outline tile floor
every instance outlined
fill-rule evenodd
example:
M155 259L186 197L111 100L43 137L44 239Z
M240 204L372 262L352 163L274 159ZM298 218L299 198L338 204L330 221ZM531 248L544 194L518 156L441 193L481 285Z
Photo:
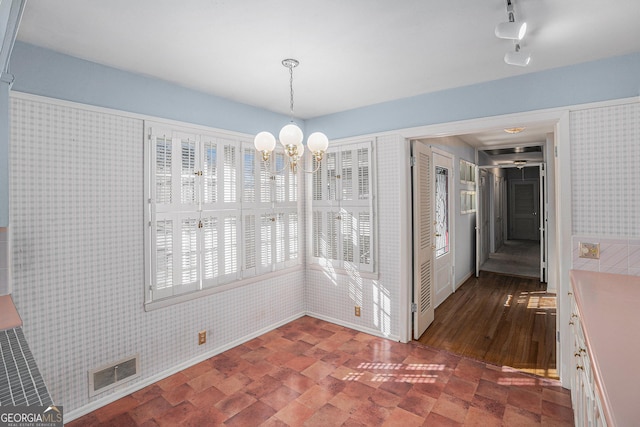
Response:
M571 426L573 421L569 390L562 389L557 381L529 375L507 368L498 367L414 343L403 344L376 337L309 317L303 317L286 325L160 381L69 423L69 427L90 426L271 426L440 426L469 425L496 426Z

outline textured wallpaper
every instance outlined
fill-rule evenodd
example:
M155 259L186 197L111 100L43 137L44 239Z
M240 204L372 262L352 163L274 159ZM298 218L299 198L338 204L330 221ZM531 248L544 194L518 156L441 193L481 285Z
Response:
M11 165L10 202L13 297L24 324L24 332L55 403L63 405L68 416L93 401L118 390L109 391L90 399L88 393L88 371L139 353L141 375L135 382L143 382L189 361L227 347L304 314L304 274L303 270L149 312L143 310L144 263L143 225L143 121L138 119L16 97L11 101ZM207 344L197 346L197 331L208 330ZM134 382L120 387L136 386Z
M634 103L582 110L571 112L571 149L573 268L584 270L640 275L640 166L640 103ZM600 243L600 260L579 259L578 246L580 241L585 242Z

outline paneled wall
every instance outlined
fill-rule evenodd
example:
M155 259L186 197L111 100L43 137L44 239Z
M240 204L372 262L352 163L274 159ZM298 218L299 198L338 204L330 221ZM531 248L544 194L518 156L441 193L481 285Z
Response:
M640 275L640 102L582 110L572 112L570 117L571 123L572 233L573 269ZM579 258L578 243L582 242L600 243L600 260Z
M144 383L213 353L223 350L301 315L304 311L304 270L149 312L143 310L144 263L143 230L143 122L139 119L15 96L11 101L11 184L10 191L13 297L24 324L24 332L55 402L64 405L66 414L72 415L111 392L89 399L87 371L139 353L141 376L135 382ZM197 345L197 331L208 330L207 344ZM136 386L130 382L121 387Z

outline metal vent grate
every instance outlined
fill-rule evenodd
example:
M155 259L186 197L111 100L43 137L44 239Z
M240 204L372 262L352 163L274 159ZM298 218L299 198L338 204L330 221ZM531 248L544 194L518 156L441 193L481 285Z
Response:
M89 395L93 396L113 388L122 383L138 377L139 373L139 361L138 354L134 356L121 360L108 366L102 367L95 370L89 371Z

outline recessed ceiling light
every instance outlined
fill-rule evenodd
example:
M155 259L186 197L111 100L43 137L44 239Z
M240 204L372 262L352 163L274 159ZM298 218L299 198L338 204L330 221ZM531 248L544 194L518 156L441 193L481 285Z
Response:
M505 127L504 132L511 134L516 134L521 132L525 130L525 127L514 127L512 128L506 128Z

